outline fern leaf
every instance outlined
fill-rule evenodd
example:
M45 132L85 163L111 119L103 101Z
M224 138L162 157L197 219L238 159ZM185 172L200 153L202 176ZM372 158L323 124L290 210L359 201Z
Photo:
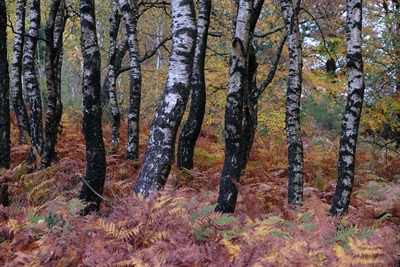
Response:
M119 237L119 232L116 226L113 221L106 223L104 220L100 219L100 224L102 228L106 231L107 235L111 235L112 237L117 238Z
M235 260L237 256L241 254L242 247L240 245L232 243L232 242L223 239L219 242L227 249L227 252L229 256L229 260L231 261Z
M130 240L134 237L139 235L140 233L141 224L138 225L130 229L128 229L124 230L119 233L119 239L123 240L124 242L128 242Z

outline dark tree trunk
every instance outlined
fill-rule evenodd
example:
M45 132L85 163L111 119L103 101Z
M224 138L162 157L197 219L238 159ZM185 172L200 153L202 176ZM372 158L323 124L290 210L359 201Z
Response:
M89 203L81 213L84 215L92 211L98 211L104 184L106 168L106 159L102 132L101 117L102 113L101 109L100 92L100 53L97 39L96 30L95 5L94 0L81 0L80 5L81 27L81 45L83 57L83 74L82 89L84 110L83 123L83 133L85 137L86 145L86 158L87 162L86 175L80 194L79 198Z
M35 60L35 55L37 44L37 38L39 37L40 23L40 0L32 0L30 11L30 24L29 35L26 39L25 50L23 58L24 72L25 76L26 88L29 96L30 108L30 132L32 144L32 148L28 157L28 162L34 161L36 157L33 149L35 149L40 156L43 150L43 137L42 114L42 103L39 85L36 73Z
M120 21L120 15L118 12L118 6L116 2L118 0L112 0L112 12L110 20L111 21L110 32L110 48L108 62L108 72L107 77L109 85L108 84L109 98L110 107L112 118L112 136L110 152L113 153L115 147L119 141L120 131L120 111L118 105L117 97L116 92L116 70L115 66L116 56L116 42Z
M303 148L300 124L300 102L302 86L302 64L301 45L299 32L298 13L300 2L300 0L297 1L296 7L293 7L292 1L286 0L281 0L280 2L282 11L284 16L285 23L288 34L289 46L289 76L287 82L286 105L286 131L288 146L288 170L289 174L288 189L288 204L294 204L301 205L303 198L304 169Z
M141 73L141 69L139 59L139 55L137 35L136 26L137 28L137 21L136 17L138 11L137 0L132 0L132 10L127 0L119 0L122 13L124 18L128 37L129 47L130 71L130 101L128 115L128 137L126 159L131 160L138 160L139 142L139 120L141 96L141 84L142 80Z
M15 30L16 32L14 42L14 46L12 64L11 98L13 106L16 116L18 124L19 134L21 144L22 143L26 142L25 133L30 134L30 127L28 115L27 111L22 95L22 82L21 78L22 72L22 61L24 40L25 28L25 16L26 0L17 0L16 15L16 25Z
M334 216L339 216L347 212L350 201L354 179L356 148L358 134L358 130L361 114L365 86L364 81L362 50L362 0L347 0L346 47L347 58L348 84L349 91L342 126L342 132L340 142L338 165L338 180L334 197L330 212Z
M172 49L170 58L168 78L161 101L157 110L151 126L144 162L136 185L134 190L136 194L141 194L146 197L153 192L162 188L165 184L174 160L174 150L176 137L178 128L188 101L196 38L196 26L194 5L193 1L178 0L171 0L172 20Z
M251 151L257 127L258 121L258 99L253 97L252 96L250 92L249 95L249 96L245 98L244 107L243 138L243 149L242 151L243 155L241 168L243 172L246 168L246 167ZM258 63L257 62L255 52L253 48L249 48L249 52L248 63L248 80L249 92L253 91L257 89L256 79Z
M178 143L177 164L178 168L193 169L193 158L195 145L200 132L205 112L206 96L206 89L204 71L205 56L206 52L208 31L211 7L211 0L203 0L199 2L199 10L197 30L197 37L194 61L192 74L191 85L192 92L190 110L187 120L182 129Z
M57 141L57 137L59 122L57 114L57 106L59 90L58 82L59 82L58 66L62 48L63 35L65 22L64 17L64 6L62 0L53 0L48 19L45 27L46 39L46 49L45 64L46 80L48 96L48 103L46 115L46 122L45 133L46 141L41 159L41 169L44 169L50 166L54 156L55 146Z
M256 58L256 52L257 52L251 44L251 39L254 33L254 30L260 14L264 1L265 0L256 0L253 4L253 11L250 23L250 34L248 58L248 72L247 76L248 82L248 90L245 91L244 99L243 138L242 160L241 167L242 171L244 171L246 167L254 140L254 138L258 122L258 107L257 98L252 97L252 92L257 90L257 85L256 80L258 64Z
M254 135L255 135L258 122L258 99L272 81L276 72L282 51L287 38L285 33L281 38L279 45L276 52L275 57L270 70L265 81L264 81L260 87L256 87L255 79L257 63L255 60L255 54L249 54L249 85L250 89L249 104L245 107L244 112L243 139L244 141L243 150L243 159L242 170L245 170L248 159L250 155L251 150L254 140Z
M239 5L236 26L235 35L232 42L232 50L230 58L229 85L228 93L226 101L225 122L225 144L226 148L225 155L225 159L222 172L219 192L218 203L215 209L216 212L231 213L235 210L238 191L233 181L239 182L242 166L242 159L243 155L242 149L243 145L242 138L243 100L244 93L248 85L248 81L247 77L248 71L248 51L250 36L250 24L252 15L253 1L240 0Z
M7 53L7 37L6 28L7 22L6 5L4 0L0 0L0 168L10 168L10 160L11 162L10 154L11 150L10 143L10 120L9 85L9 75ZM8 198L7 185L0 184L1 202L4 206L9 206Z

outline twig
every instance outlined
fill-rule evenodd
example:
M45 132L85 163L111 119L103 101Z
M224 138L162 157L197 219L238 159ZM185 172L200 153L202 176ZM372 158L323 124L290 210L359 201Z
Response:
M93 189L87 182L83 177L80 177L89 188L91 190L95 193L95 195L99 197L100 199L104 200L106 204L107 204L111 207L114 208L114 206L106 199Z

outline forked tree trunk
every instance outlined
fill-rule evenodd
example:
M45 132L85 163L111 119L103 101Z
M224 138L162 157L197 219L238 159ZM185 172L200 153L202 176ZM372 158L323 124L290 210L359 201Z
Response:
M112 136L110 152L114 154L114 148L119 141L120 131L120 113L118 105L117 97L116 92L116 70L115 66L116 56L116 41L119 27L120 23L120 15L118 9L117 0L112 0L112 12L110 20L111 21L110 30L110 48L108 62L108 72L107 76L109 84L109 97L110 107L112 118Z
M40 27L40 0L32 0L30 11L30 24L29 35L26 39L25 50L23 58L24 72L25 76L26 88L29 96L30 108L30 131L32 144L32 148L28 157L28 162L32 162L36 158L33 149L35 149L40 156L43 150L43 137L42 114L42 103L39 85L37 78L35 63L35 55Z
M247 162L249 158L255 135L258 122L258 99L272 81L276 72L282 51L285 43L287 39L287 35L286 33L282 36L269 72L264 82L258 88L256 85L256 70L257 64L255 54L249 53L249 83L250 93L248 105L244 109L243 139L244 141L242 170L245 170Z
M95 4L93 0L81 0L80 5L81 31L81 45L83 57L83 74L82 89L84 110L83 123L83 133L85 137L86 145L86 158L87 162L86 175L80 194L79 198L89 203L81 213L84 215L92 211L98 211L104 184L106 168L106 159L102 131L101 119L102 115L100 96L100 53L97 40L96 29Z
M361 114L365 86L364 81L362 50L362 0L347 0L346 43L348 82L348 97L342 124L342 130L340 142L338 165L338 180L334 197L330 212L334 216L339 216L347 212L350 202L350 198L352 191L354 179L356 148L358 134L358 130Z
M257 71L258 65L256 57L256 52L255 48L251 44L251 39L253 36L256 24L263 6L264 0L256 0L253 4L253 10L250 23L250 27L248 61L247 74L248 84L248 88L245 92L244 98L243 133L242 139L243 139L242 159L241 168L243 172L246 167L250 154L254 140L255 135L258 122L258 107L257 98L252 97L252 92L257 90Z
M128 137L126 159L131 160L138 160L139 142L139 120L141 96L141 84L142 80L141 73L141 69L139 59L139 52L136 26L137 28L137 22L136 18L138 10L137 0L132 0L132 9L127 0L119 0L121 9L125 22L128 37L129 49L130 71L130 99L128 115Z
M129 47L128 38L126 34L125 34L124 38L116 48L114 64L114 69L115 75L114 79L116 80L120 74L120 72L122 61L127 52ZM109 77L107 72L107 75L102 86L101 93L101 97L102 101L101 102L103 107L106 107L108 102L109 102L109 94L110 82Z
M300 120L300 104L302 85L302 59L301 50L302 52L299 30L298 11L301 0L297 1L296 7L293 7L292 0L281 0L280 2L282 11L284 16L285 23L288 34L289 50L289 74L287 82L286 105L286 131L288 147L288 170L289 174L288 185L288 204L294 204L301 205L303 198L304 168L303 147L301 135Z
M11 160L10 155L11 150L10 133L10 117L9 94L9 78L7 52L7 37L6 28L7 22L6 5L4 0L0 0L0 168L4 168L9 169ZM1 204L8 207L8 199L7 184L0 184Z
M140 172L139 177L134 190L136 194L141 194L146 197L153 192L162 188L165 184L174 160L174 150L176 137L178 128L188 101L196 38L196 26L194 5L193 1L178 0L171 0L172 20L172 49L170 58L168 78L161 101L157 110L151 126L144 163Z
M58 66L62 48L63 35L65 22L64 21L64 2L61 0L53 0L48 19L45 27L46 39L46 48L45 65L46 79L48 98L48 103L46 115L45 137L46 141L41 159L41 169L44 169L50 166L54 156L55 146L57 141L57 137L59 122L57 114L57 105L59 90L58 92L59 87L57 83L59 82Z
M182 129L178 143L177 164L178 168L193 169L193 164L194 148L202 126L205 111L206 97L206 89L204 71L205 57L206 53L208 29L209 25L211 6L211 0L203 0L199 2L199 11L197 29L197 37L191 84L191 91L192 89L190 111L187 120Z
M243 147L242 136L243 102L244 93L248 84L247 74L248 60L248 51L250 36L250 25L253 9L253 1L241 0L239 3L235 34L232 43L232 50L230 58L229 83L228 94L226 100L225 123L225 144L226 148L225 155L225 159L222 172L219 192L218 203L215 209L216 212L231 213L235 210L238 191L233 181L239 182L242 168L242 159L243 155L242 148Z
M26 142L25 133L30 134L30 127L28 115L26 107L23 99L22 92L22 60L24 43L25 27L25 16L26 0L17 0L16 7L16 25L15 29L16 33L15 35L13 52L12 65L11 95L12 102L13 106L16 116L18 124L19 134L19 138L21 143Z

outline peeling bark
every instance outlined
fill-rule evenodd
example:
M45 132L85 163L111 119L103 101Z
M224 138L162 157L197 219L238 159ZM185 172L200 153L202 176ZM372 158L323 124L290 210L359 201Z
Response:
M96 30L95 5L94 0L81 0L80 5L81 27L81 45L84 63L83 61L82 87L84 111L83 122L83 133L85 137L86 145L86 158L87 162L85 182L83 183L79 198L89 203L81 213L84 215L92 211L97 211L101 200L100 196L102 195L104 184L106 168L106 161L102 130L101 119L100 82L100 53L97 39Z
M187 120L182 129L179 140L178 145L177 165L179 168L192 169L193 167L193 158L195 145L200 132L205 112L206 98L206 88L204 72L205 57L206 53L208 31L211 8L211 0L203 0L199 2L199 11L197 29L197 37L191 83L191 90L192 88L190 111Z
M53 0L48 19L45 27L46 39L45 69L48 98L48 103L46 115L45 137L46 141L41 159L41 169L44 169L50 166L55 152L55 147L57 140L57 136L60 116L57 116L57 105L60 86L58 85L59 79L58 66L62 48L63 34L65 25L64 14L64 2L61 0Z
M348 82L348 97L342 124L342 132L340 142L338 165L338 179L335 193L330 212L334 216L339 216L347 212L353 187L355 166L356 146L358 134L358 130L361 114L365 86L364 81L362 50L362 0L347 0L346 43Z
M4 0L0 0L0 168L4 168L9 169L11 160L10 155L11 151L10 130L10 116L9 93L9 69L7 55L7 35L6 28L7 22L6 5ZM5 207L9 205L8 198L7 185L0 184L1 202Z
M242 139L243 99L245 91L248 86L247 72L248 58L247 60L250 36L250 25L253 9L253 1L240 0L239 5L235 33L232 43L232 50L230 58L229 83L228 95L226 100L225 121L225 144L226 148L225 155L225 159L222 172L219 192L218 203L215 209L216 212L231 213L235 210L238 191L233 181L239 182L242 166L242 159L243 155L242 148L243 144Z
M13 106L16 116L18 124L20 142L22 143L26 142L25 133L30 134L30 127L28 115L26 107L23 99L22 92L22 81L21 77L22 73L22 61L24 41L25 27L25 16L26 0L17 0L16 7L16 32L14 42L12 65L11 95L12 102Z
M141 194L146 197L153 192L162 188L165 184L174 160L174 150L177 131L185 110L189 95L190 86L196 38L196 26L194 5L193 1L179 0L172 0L171 4L172 16L172 49L170 58L168 78L161 101L157 110L151 126L144 162L137 182L134 191L137 194Z
M141 82L142 84L141 69L139 59L139 53L136 26L137 28L137 21L136 17L138 11L137 0L132 0L132 9L127 0L119 0L121 9L125 22L128 37L129 49L130 71L130 101L128 115L128 137L126 159L131 160L138 160L139 142L139 120L141 96Z
M29 154L27 162L31 162L35 160L35 155L32 149L35 149L41 156L43 149L43 137L42 114L42 103L39 85L36 72L35 61L35 54L37 46L37 38L39 37L40 23L40 0L32 0L30 11L30 24L29 35L26 39L25 50L23 58L24 72L27 92L29 97L30 107L30 135L32 143L32 148Z
M303 198L304 168L303 146L301 137L300 118L300 102L302 86L302 57L301 52L302 50L299 32L298 11L300 0L297 1L296 7L293 7L292 1L286 0L281 0L280 2L282 11L284 16L285 23L288 34L289 50L289 74L287 82L286 105L286 131L288 147L288 170L289 174L288 185L288 204L294 204L301 205Z

